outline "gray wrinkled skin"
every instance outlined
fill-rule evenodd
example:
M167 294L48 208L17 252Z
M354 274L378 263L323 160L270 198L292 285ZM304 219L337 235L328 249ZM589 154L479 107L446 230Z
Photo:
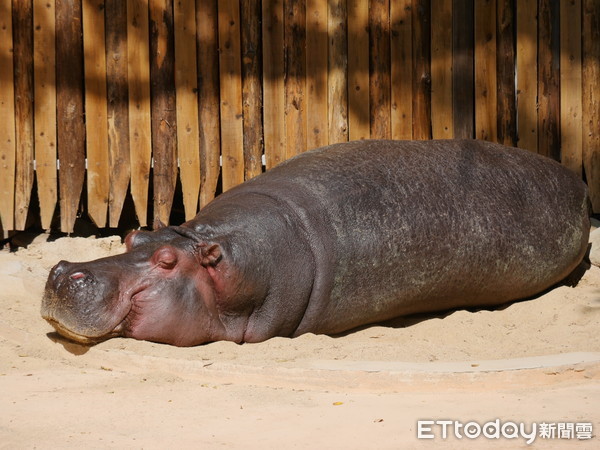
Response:
M531 153L483 141L362 141L330 146L300 155L218 197L189 222L166 230L187 230L178 233L163 231L128 236L129 253L100 261L128 268L118 271L112 286L121 286L119 295L108 291L103 305L95 296L92 309L78 293L61 294L57 286L67 291L65 277L79 268L64 268L49 277L42 313L61 333L80 342L93 329L92 341L119 335L180 345L193 345L221 339L256 342L275 336L296 336L307 332L335 334L362 325L414 313L446 310L452 308L496 305L535 295L562 280L579 264L586 250L590 224L586 186L575 176L555 162ZM165 264L157 253L157 244L175 249L177 263ZM91 283L104 284L107 275L94 276L95 261L84 266ZM151 272L161 284L160 296L145 292L152 280ZM131 319L131 309L139 317L153 316L158 307L161 315L149 325L141 319ZM129 264L118 258L130 258L140 263ZM137 293L131 296L123 295L124 288ZM147 284L138 287L140 277ZM117 317L107 321L112 311Z

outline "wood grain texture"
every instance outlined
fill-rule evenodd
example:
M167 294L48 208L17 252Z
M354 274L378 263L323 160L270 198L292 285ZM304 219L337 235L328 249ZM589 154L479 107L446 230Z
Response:
M284 48L281 44L284 40L284 9L283 0L262 0L262 31L263 53L263 107L264 129L264 150L267 169L275 166L285 159L286 151L285 120L285 90L284 79L285 75L284 56Z
M538 145L537 100L537 41L537 0L522 0L517 3L517 40L516 45L517 53L516 57L517 63L517 92L518 146L537 153Z
M593 209L594 213L600 213L600 85L600 0L583 0L583 69L582 73L583 83L583 163Z
M255 177L262 172L263 137L262 104L262 81L261 77L262 59L261 30L260 22L261 12L261 3L253 0L241 0L241 18L242 28L241 32L242 74L244 158L244 180Z
M453 117L454 137L458 139L469 139L474 138L475 134L474 118L475 114L474 107L474 94L475 90L474 83L474 10L473 0L453 0L453 69L452 76L453 94L452 98L453 106Z
M413 81L412 58L412 0L400 0L391 3L391 106L392 139L412 139L413 135Z
M306 7L306 120L307 124L306 141L306 149L312 149L327 145L328 141L328 39L327 31L328 25L327 3L317 0L306 0Z
M198 121L198 103L196 47L196 23L195 4L194 0L176 0L174 4L175 70L177 121L177 142L180 177L182 185L184 207L186 220L190 220L197 214L199 201L200 181L199 128Z
M286 159L305 151L307 147L306 88L306 2L299 0L284 0L284 7L285 20L284 33L285 57L285 118L286 140Z
M431 14L430 5L428 0L413 0L412 9L413 39L413 137L418 140L431 139L432 135L431 112L431 68L430 64L431 56Z
M432 135L433 139L451 139L453 135L452 94L452 0L431 0L431 113Z
M149 33L148 14L148 0L127 0L127 19L128 23L127 34L128 60L129 108L129 128L131 171L131 193L138 221L141 227L147 226L148 206L148 192L152 149L151 144L150 85L150 56L148 40Z
M85 110L87 167L87 205L88 215L100 229L106 226L108 209L109 193L109 163L108 140L107 96L106 67L106 57L104 15L104 0L87 0L82 3L84 61L85 91Z
M58 154L60 162L59 174L61 230L68 233L73 232L76 218L78 213L85 174L85 143L86 139L84 117L84 79L81 5L81 1L71 0L56 0L56 49L57 71L56 77L57 95L57 136Z
M348 33L349 39L347 44L348 50L348 115L349 140L369 139L370 135L369 63L369 3L363 0L347 0L348 18Z
M14 83L13 59L12 12L11 0L0 0L0 82L3 86L0 90L0 131L0 220L4 231L14 230L14 215L16 147L15 126Z
M516 23L515 6L513 0L497 0L497 139L500 143L511 146L517 146L517 113L515 79L516 75L515 54L515 35Z
M13 0L13 14L14 28L13 36L15 115L16 119L16 160L15 183L15 229L20 230L26 229L34 177L34 147L33 70L33 5L32 0L21 1Z
M496 119L497 111L496 54L496 0L482 0L475 3L475 134L477 139L486 140L494 142L497 140L497 123Z
M581 177L583 166L583 153L582 90L582 44L581 0L560 2L560 80L561 102L560 107L561 163Z
M127 3L120 0L105 0L105 14L107 90L108 145L110 173L109 202L109 227L118 227L130 179L129 128L128 106L127 39Z
M57 144L56 89L56 58L55 35L55 0L40 1L36 0L34 4L34 111L35 132L34 149L36 164L36 174L41 223L43 229L50 229L58 200L57 187Z
M244 178L243 120L241 68L241 29L239 5L238 0L220 0L219 5L219 22L220 74L221 100L221 134L222 156L222 178L223 190L225 191L243 182Z
M348 67L347 0L330 0L328 4L328 23L327 27L328 45L328 78L327 82L328 88L328 128L329 144L344 142L348 141Z
M220 173L220 126L219 81L218 30L217 0L198 0L196 3L197 39L198 59L197 59L199 115L199 131L201 163L200 168L201 172L200 207L205 205L214 198Z
M560 161L560 68L559 17L559 3L549 0L539 0L538 21L538 127L539 131L538 138L538 153Z
M370 46L369 57L370 130L371 138L378 139L391 139L391 80L390 41L389 37L390 29L390 5L389 0L371 0L369 14L369 42Z

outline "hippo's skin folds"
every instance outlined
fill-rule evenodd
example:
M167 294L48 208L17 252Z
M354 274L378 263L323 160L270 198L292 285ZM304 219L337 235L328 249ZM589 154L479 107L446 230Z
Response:
M115 335L185 346L220 340L255 343L276 336L297 336L306 332L334 334L359 326L409 314L463 307L488 306L532 296L561 281L580 263L586 250L589 231L588 197L584 182L554 161L525 151L480 141L370 141L333 145L298 156L218 197L189 222L153 232L136 231L126 237L127 253L84 263L59 262L49 275L41 313L61 334L81 343L96 342Z

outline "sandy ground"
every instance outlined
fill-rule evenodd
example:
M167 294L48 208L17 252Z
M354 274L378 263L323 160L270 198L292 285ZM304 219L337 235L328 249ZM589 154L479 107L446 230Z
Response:
M446 314L397 320L383 326L372 326L338 337L307 335L295 339L277 338L258 344L215 343L193 348L179 348L127 339L114 339L89 348L62 340L39 315L39 306L47 273L58 260L87 260L124 251L119 238L63 238L52 241L42 234L16 252L0 251L0 448L334 448L417 448L431 444L431 440L417 440L417 420L449 420L484 424L490 421L525 423L530 431L534 423L593 423L592 440L535 438L534 448L598 448L600 430L600 267L591 267L575 288L560 286L535 299L491 311L458 311ZM434 442L450 448L527 448L524 437L498 439L441 437L441 427L433 428Z

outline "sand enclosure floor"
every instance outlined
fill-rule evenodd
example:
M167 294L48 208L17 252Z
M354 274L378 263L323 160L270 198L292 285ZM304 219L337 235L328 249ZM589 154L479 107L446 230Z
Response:
M62 340L38 314L42 292L50 268L60 260L88 260L124 251L119 238L63 238L50 242L44 234L16 252L0 251L0 448L262 448L413 448L431 444L431 440L417 440L417 420L449 420L484 424L489 421L536 423L592 423L595 444L600 428L600 267L591 267L575 288L560 286L533 300L520 302L495 310L457 311L441 315L410 318L368 327L337 337L305 335L295 339L277 338L258 344L215 343L191 348L180 348L128 339L113 339L89 348ZM449 448L476 447L526 447L525 439L449 438L443 442L440 429L434 429L436 443L445 442ZM591 442L567 439L544 440L538 436L534 446L544 448L590 448Z

